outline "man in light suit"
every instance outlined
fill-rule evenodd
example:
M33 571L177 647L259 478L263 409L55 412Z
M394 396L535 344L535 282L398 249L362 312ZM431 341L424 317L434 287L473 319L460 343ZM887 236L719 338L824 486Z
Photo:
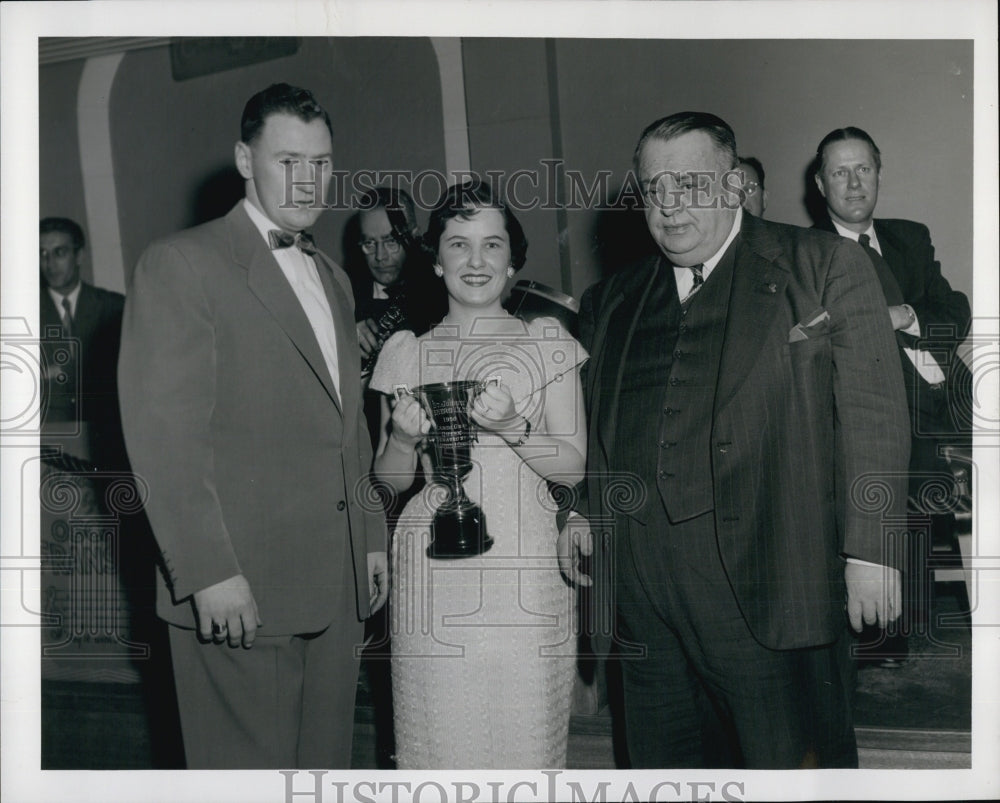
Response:
M848 678L841 677L833 646L850 624L886 622L898 615L898 579L883 541L883 511L906 495L897 478L909 455L903 396L898 371L891 326L864 253L852 243L801 228L765 222L740 210L735 134L715 115L688 111L657 120L643 132L635 152L635 169L646 198L646 224L661 253L588 289L581 302L581 341L592 357L583 377L590 429L588 471L579 508L590 524L571 519L561 538L566 572L581 581L579 552L592 552L596 598L614 614L614 638L622 655L626 738L633 767L728 766L786 768L856 764ZM818 675L825 681L821 693L808 687Z
M134 471L150 485L147 511L169 576L158 596L158 612L168 623L188 768L349 767L358 660L364 619L383 604L387 590L384 518L367 482L372 452L361 410L358 343L353 321L350 283L342 270L314 248L304 230L319 217L332 164L330 119L308 91L278 83L250 98L244 110L234 160L246 183L246 197L224 217L153 243L140 258L126 302L119 380L126 440Z
M869 133L851 126L830 131L817 146L815 182L826 203L827 216L815 226L862 244L878 276L895 334L910 416L911 434L910 485L911 512L923 512L921 486L951 472L939 450L945 444L970 444L972 376L955 351L968 332L971 319L970 304L965 294L952 289L935 257L928 227L910 220L874 218L882 174L882 154ZM924 568L927 547L913 540L905 598L914 616L927 614ZM907 639L902 632L883 640L883 634L875 634L879 643L875 650L867 650L867 657L886 667L898 666L907 653ZM937 513L932 505L925 513L946 538L955 520L952 513Z

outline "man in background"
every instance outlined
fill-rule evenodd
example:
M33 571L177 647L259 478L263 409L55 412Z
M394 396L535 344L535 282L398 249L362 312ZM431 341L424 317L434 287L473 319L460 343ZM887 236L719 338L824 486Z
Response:
M741 156L739 160L738 168L742 175L742 184L741 203L744 209L757 217L762 218L766 207L768 198L765 186L765 171L760 160L752 156Z
M353 270L351 277L355 300L355 317L363 359L369 361L375 356L385 339L385 330L390 324L394 331L407 328L421 335L441 319L447 310L447 297L443 281L433 273L428 257L420 245L420 234L412 198L405 190L386 187L379 187L364 193L358 204L357 224L359 237L357 245L364 257L366 270ZM398 318L388 319L380 332L380 323L388 310L395 307L399 312Z
M226 216L151 244L139 259L126 305L119 373L124 426L131 464L149 485L148 515L168 576L158 589L158 612L168 623L187 766L201 769L350 767L358 661L364 620L384 603L388 591L384 515L372 506L368 477L372 453L361 409L360 355L353 320L350 283L345 273L317 249L306 231L318 218L333 162L330 118L308 90L277 83L251 97L244 109L234 158L247 194Z
M936 513L922 502L921 487L935 475L951 475L940 448L947 443L968 444L971 424L971 374L955 352L969 330L972 315L966 295L951 288L936 259L928 227L910 220L874 218L882 174L881 154L872 137L862 129L853 126L831 130L817 146L815 182L826 203L827 217L816 226L862 244L878 277L895 334L909 412L911 446L909 495L911 513L929 515L932 529L948 535L955 516ZM927 586L924 563L929 544L920 545L915 538L908 549L910 565L903 599L909 609L902 623L908 628L914 616L927 616ZM899 631L865 655L883 667L897 666L907 656L907 638Z
M39 309L45 374L43 389L44 431L51 434L76 432L79 424L82 439L76 441L77 455L106 469L120 468L124 457L120 427L116 375L124 298L121 294L97 287L81 280L81 268L86 257L86 241L81 227L72 219L48 216L40 221L40 260L41 286ZM67 340L72 344L68 351L64 346Z

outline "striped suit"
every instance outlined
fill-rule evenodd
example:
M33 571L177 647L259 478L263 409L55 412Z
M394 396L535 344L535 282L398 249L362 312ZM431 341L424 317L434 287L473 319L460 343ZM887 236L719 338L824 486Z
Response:
M809 649L832 643L844 634L843 554L885 564L882 515L904 501L908 442L907 413L892 331L874 272L860 247L823 234L744 216L740 233L693 302L687 319L703 301L703 344L724 330L719 349L700 346L681 330L673 342L668 328L654 337L659 355L670 356L658 404L627 402L622 393L632 359L643 350L634 338L669 267L655 257L588 290L581 302L581 341L593 357L583 373L589 420L588 476L580 507L604 535L595 554L598 614L616 609L619 647L628 655L639 643L648 657L625 661L626 720L633 762L724 763L779 767L808 763L810 712L801 710L807 691L797 687ZM700 748L691 732L707 713L721 720L737 753L726 755ZM639 709L629 704L630 684L659 698ZM708 487L707 504L687 505L683 495ZM679 713L686 695L705 699L697 712ZM646 452L651 439L657 444L655 464L629 457ZM885 498L857 484L876 474ZM757 664L775 683L755 685L750 678ZM656 663L658 654L676 677L673 686ZM615 488L623 483L638 489L624 501ZM789 721L783 729L778 711L783 705ZM703 377L715 386L706 397ZM681 429L663 420L686 420ZM696 394L682 392L693 382Z

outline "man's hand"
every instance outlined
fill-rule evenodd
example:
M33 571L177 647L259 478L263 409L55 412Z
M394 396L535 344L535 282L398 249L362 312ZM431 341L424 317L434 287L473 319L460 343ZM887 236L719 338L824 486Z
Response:
M849 561L845 568L845 577L847 589L847 612L852 628L856 631L862 631L862 622L869 625L877 623L880 627L884 627L899 616L902 607L900 574L898 570L883 566L853 563Z
M560 569L566 578L575 585L582 586L591 586L593 581L590 576L582 572L580 565L583 556L591 556L593 549L593 539L589 524L586 518L578 515L572 515L558 536L557 543L557 552Z
M193 598L200 636L206 641L213 640L218 643L226 641L232 647L243 646L249 649L254 643L257 628L261 625L256 603L246 578L242 575L237 575L226 580L194 593Z
M910 307L905 305L888 306L892 324L894 330L904 330L913 324L915 317Z
M378 328L374 320L370 318L356 323L356 327L360 350L363 357L369 356L378 346Z
M370 597L370 615L376 613L385 603L387 599L389 588L387 556L385 551L369 553L367 554Z

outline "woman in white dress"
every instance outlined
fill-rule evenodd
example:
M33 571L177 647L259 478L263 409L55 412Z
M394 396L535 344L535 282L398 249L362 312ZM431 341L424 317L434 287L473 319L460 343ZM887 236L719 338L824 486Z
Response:
M445 493L433 483L405 507L393 536L391 610L392 678L397 767L404 769L529 768L564 767L575 664L574 593L557 568L556 509L548 481L572 485L582 478L587 439L578 367L587 356L554 317L526 323L508 314L500 304L508 281L524 263L527 243L518 220L487 185L452 186L432 214L425 242L435 254L435 272L445 280L450 307L442 322L422 337L400 331L385 344L369 386L384 393L382 433L374 464L377 479L401 492L409 488L418 469L430 477L431 465L426 443L431 423L413 396L393 397L394 387L499 377L499 384L486 384L470 408L479 436L472 449L473 469L463 484L468 497L482 509L493 546L482 555L448 560L431 559L427 553L431 520Z

